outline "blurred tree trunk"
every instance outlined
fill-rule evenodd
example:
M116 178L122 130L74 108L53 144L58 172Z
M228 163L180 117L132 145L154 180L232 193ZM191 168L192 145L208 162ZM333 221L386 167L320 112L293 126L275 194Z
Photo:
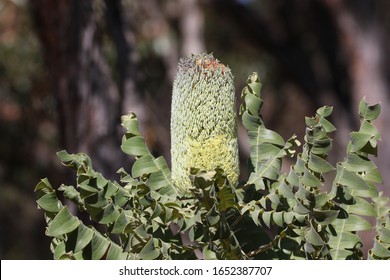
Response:
M380 3L373 1L368 1L360 0L344 3L340 0L325 0L328 6L338 25L339 35L349 63L349 71L351 79L352 91L352 107L357 108L361 99L365 96L369 103L375 103L380 102L382 107L382 112L375 124L379 130L382 136L382 142L379 143L379 150L377 162L385 183L385 193L390 194L388 187L390 180L390 173L385 171L390 169L390 130L386 128L390 122L390 104L388 96L389 88L384 72L385 66L383 63L389 59L388 54L385 48L385 40L386 36L384 28L378 20L379 19ZM358 114L354 115L358 120Z
M203 25L204 21L203 16L203 11L202 11L198 0L181 0L180 4L181 6L180 21L182 37L182 45L181 56L188 56L192 54L197 54L205 51L203 32Z
M40 39L44 55L49 71L48 76L50 80L53 92L56 96L58 104L58 113L62 145L66 149L71 153L84 152L91 156L96 169L108 177L113 178L118 168L123 165L125 158L120 149L120 117L123 111L133 107L137 113L145 110L134 108L141 103L137 98L135 91L134 74L135 70L131 58L131 37L127 29L121 9L121 1L105 1L107 8L96 6L103 3L98 1L62 0L55 1L47 0L31 0L30 3L38 35ZM120 59L118 59L119 88L114 82L110 68L102 51L102 33L100 19L102 9L105 12L109 28ZM128 103L132 103L125 108L121 106ZM127 103L123 101L125 95Z

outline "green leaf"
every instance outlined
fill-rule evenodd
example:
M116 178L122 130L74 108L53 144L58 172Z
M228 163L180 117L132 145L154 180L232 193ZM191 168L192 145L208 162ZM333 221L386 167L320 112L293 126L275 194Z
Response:
M316 113L321 116L325 118L331 115L333 111L333 107L329 106L324 106L322 107L318 109L317 109Z
M328 197L327 193L322 192L318 194L316 194L314 195L315 199L315 204L314 208L319 209L321 209L329 200L329 195Z
M61 258L65 253L66 255L66 246L64 241L62 239L61 241L57 240L53 240L51 244L54 259L57 260L61 259Z
M68 239L66 242L67 249L70 246L69 250L72 250L75 254L83 249L90 243L92 239L94 234L94 230L91 229L80 223L78 227L68 235Z
M44 195L38 200L37 199L37 203L41 209L46 210L44 211L52 212L56 213L60 211L63 206L61 202L59 201L55 192L50 192L52 193L47 193Z
M115 221L113 228L111 231L112 233L117 234L123 233L125 229L129 222L129 220L126 216L124 211L122 211L119 215Z
M369 189L369 187L365 181L358 175L355 173L348 170L343 166L339 163L337 166L337 174L335 180L336 184L337 184L349 187L353 189L362 190Z
M377 213L373 205L365 199L360 197L355 197L356 204L350 205L348 209L349 213L351 213L364 216L369 216L376 217L377 215Z
M123 137L121 148L123 152L129 155L135 156L139 156L148 155L149 151L142 136L134 136L130 138Z
M322 246L326 243L322 239L321 237L313 227L311 224L309 230L306 231L305 235L305 239L311 244L315 246Z
M381 108L380 104L369 105L366 101L365 97L360 101L359 106L359 114L362 118L370 121L374 120L379 116L381 109Z
M65 150L60 150L62 151L57 152L57 155L59 159L63 162L69 162L73 161L74 157L74 156L70 154Z
M265 224L269 229L271 226L272 211L266 211L264 212L263 212L261 216ZM256 218L258 221L258 216L260 211L262 210L260 209L259 208ZM255 217L254 216L256 215L252 215L253 220L255 221Z
M283 227L284 223L284 213L282 212L273 212L272 214L272 218L276 225L280 226L278 227Z
M108 250L106 259L109 260L126 260L127 256L127 253L123 252L122 248L116 244L112 242L111 242Z
M152 260L158 258L160 254L160 252L155 246L154 242L154 238L150 238L149 240L142 249L140 253L139 254L140 258L144 260Z
M71 214L66 206L64 206L51 222L50 222L48 226L47 232L46 234L53 237L62 238L62 235L70 232L77 228L80 224L80 221L75 217Z
M43 178L45 179L41 179L39 183L36 186L34 190L36 192L38 192L39 197L40 197L45 194L54 192L54 190L47 178Z
M93 210L100 210L106 206L107 204L108 206L108 201L105 197L104 191L100 191L84 199L85 204L86 208L92 211Z
M370 230L372 227L370 223L365 219L357 215L351 214L349 216L346 220L344 226L344 230L349 231L359 231Z
M242 122L244 127L249 131L254 131L258 128L261 123L262 125L262 120L259 116L255 115L251 115L248 111L245 111L242 116Z
M75 203L80 207L81 207L85 204L84 203L81 198L80 194L76 189L75 187L71 186L67 186L62 184L59 189L59 190L64 192L64 197Z
M245 104L247 109L251 115L257 115L262 101L260 97L252 94L246 94L244 100L245 100Z
M313 174L312 174L310 170L305 167L304 169L304 173L302 177L300 179L301 183L306 186L311 187L317 187L321 186L321 181Z
M368 134L360 132L352 132L351 135L351 152L357 152L363 149L371 139L373 137L369 134Z
M248 131L249 141L251 145L258 145L263 142L269 143L282 147L285 145L285 142L281 136L277 133L271 130L267 129L263 126L259 126L256 131Z
M209 249L207 248L209 247L205 247L204 249L203 247L203 251L204 259L207 260L218 260L217 256L215 252Z
M91 241L90 246L91 254L90 259L94 260L98 260L102 259L105 254L106 254L107 250L110 245L110 242L99 233L95 232L95 233ZM90 257L86 258L89 259L89 258Z
M134 164L132 168L132 176L136 178L136 177L140 177L143 175L147 175L154 172L158 171L158 167L156 165L154 161L154 159L151 155L147 154L137 159Z
M371 251L370 253L376 257L374 258L386 259L390 259L390 244L387 244L387 247L384 246L384 243L380 242L376 239L374 241L374 246Z
M376 167L374 163L367 158L356 154L352 153L348 154L346 159L344 163L343 161L343 166L349 170L353 172L366 172L370 170L376 169Z
M169 169L164 158L162 157L158 157L158 158L154 160L154 164L155 164L158 170L150 175L150 176L147 183L148 185L151 189L156 191L166 186L171 186L172 184L171 178L171 174Z
M113 203L110 203L100 211L97 211L97 213L91 213L91 217L96 221L102 224L107 224L112 223L117 219L120 214L119 212Z
M327 225L334 222L336 220L339 213L339 211L331 210L314 210L313 213L315 219L318 224L323 225Z
M128 191L127 191L123 188L119 188L118 191L113 198L113 203L119 207L124 207L129 201L131 196L130 195Z
M333 251L337 254L336 250L341 250L342 248L346 248L351 249L356 246L357 243L361 242L360 237L355 233L347 232L341 233L343 232L336 232L338 236L330 236L330 240L329 243L333 249ZM339 258L334 258L337 259L341 259Z
M129 134L134 135L140 135L140 134L137 117L136 116L134 113L130 113L121 117L121 122L122 126L126 129Z
M308 166L309 169L319 173L326 173L335 170L335 168L329 163L324 159L312 153L311 153L309 157Z

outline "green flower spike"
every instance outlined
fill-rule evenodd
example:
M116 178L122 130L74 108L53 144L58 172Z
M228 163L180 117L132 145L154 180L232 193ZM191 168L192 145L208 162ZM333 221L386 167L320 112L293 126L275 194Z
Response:
M231 183L237 184L239 173L239 162L238 155L236 102L233 81L233 76L230 69L221 63L210 54L193 55L180 60L178 67L178 72L174 82L173 88L171 122L171 146L172 168L172 178L175 185L180 191L188 191L191 186L191 182L189 178L191 168L209 171L214 170L218 167L223 169Z

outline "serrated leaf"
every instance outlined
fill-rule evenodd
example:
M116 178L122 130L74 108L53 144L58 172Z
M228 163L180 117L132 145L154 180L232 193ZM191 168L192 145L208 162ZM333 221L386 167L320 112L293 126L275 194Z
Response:
M299 202L297 201L296 205L293 207L293 211L299 214L306 214L310 213L310 210L308 209Z
M294 199L295 201L295 196L290 187L286 184L285 180L284 180L278 185L277 189L279 194L289 199Z
M347 219L340 219L336 220L334 224L337 232L339 233L341 237L339 238L344 238L350 236L349 233L350 232L367 230L371 229L371 225L363 218L359 216L352 214L350 214ZM336 249L340 247L334 247Z
M80 224L80 220L71 214L66 206L64 206L49 224L47 229L47 233L46 234L53 237L62 238L62 235L70 232L77 228Z
M251 144L255 144L256 143L258 145L262 142L270 143L276 145L280 147L284 147L285 143L284 139L277 133L264 127L265 126L259 126L256 131L249 131L248 134L250 140L249 140Z
M65 150L60 150L62 151L57 152L57 157L63 162L68 162L72 161L74 157Z
M105 254L106 254L107 250L110 245L110 242L99 233L95 232L90 244L91 254L91 259L94 260L98 260L102 259Z
M333 260L345 260L349 258L353 253L351 250L342 249L334 250L336 249L331 249L330 252L331 255Z
M122 142L121 148L123 152L129 155L136 156L140 156L147 155L150 153L145 143L144 137L140 136L131 136L130 138L126 138L126 136L124 136Z
M376 217L377 215L377 213L373 205L369 202L363 198L359 197L355 197L356 204L350 205L348 209L349 213L351 213L364 216L369 216Z
M140 134L137 117L135 113L131 113L121 117L121 122L122 126L126 129L129 134L134 135L140 135Z
M320 115L326 118L327 117L331 115L333 111L333 107L331 106L324 106L320 108L316 111L318 115Z
M41 179L39 183L36 186L34 190L34 192L38 192L39 197L40 197L45 194L48 193L54 192L54 190L49 181L47 178L43 178L45 179Z
M100 191L84 199L85 204L86 208L91 210L94 209L100 210L105 207L108 203L107 199L105 197L104 191Z
M283 217L284 213L282 212L273 212L272 214L272 218L275 224L279 226L279 227L283 227L284 223L284 219Z
M311 244L317 246L322 246L326 243L322 239L321 237L313 227L311 224L309 230L306 231L305 235L305 239Z
M339 211L331 210L314 210L313 213L315 219L318 224L323 225L327 225L334 222L336 220L339 213Z
M206 246L203 250L204 259L207 260L218 260L216 253L214 251L210 250L209 250Z
M310 172L310 170L305 167L303 176L301 178L301 183L306 186L311 187L317 187L321 186L321 181L315 175Z
M335 170L335 168L329 163L324 159L312 153L311 153L309 157L308 166L309 169L319 173L326 173Z
M111 231L112 233L117 234L123 233L126 227L129 222L129 221L126 216L124 211L122 211L116 219L114 223L113 227Z
M379 116L381 109L381 108L380 104L369 105L366 101L365 97L360 101L359 106L359 114L361 117L370 121L374 120Z
M272 211L271 213L271 211L265 211L261 216L263 221L268 228L272 227L271 226ZM253 219L253 214L252 217Z
M242 122L244 127L249 131L255 131L262 123L262 121L260 117L259 116L255 116L250 114L246 111L245 111L242 116Z
M139 254L140 258L144 260L153 260L159 257L160 253L160 251L155 247L154 242L154 238L150 238L149 240L142 249Z
M116 207L111 203L110 203L100 211L96 211L96 213L92 212L91 215L92 219L96 221L101 224L107 224L112 223L117 219L120 214Z
M350 152L357 152L363 149L371 139L373 137L369 134L368 134L360 132L352 132L351 135L351 147Z
M387 243L389 247L389 251L390 249L390 226L389 224L389 228L381 227L379 231L380 233L379 237L380 241L380 242L385 243Z
M113 203L119 207L123 207L129 200L131 196L130 196L129 192L122 188L119 188L117 193L115 195L113 199Z
M232 189L227 186L224 187L217 192L218 204L218 210L221 212L225 212L231 208L238 209L238 205L235 199L236 199L235 195L232 191Z
M334 125L324 117L320 117L319 124L320 125L321 125L325 132L326 131L328 133L334 132L336 129Z
M136 178L136 177L140 177L143 175L145 175L158 171L158 168L155 163L152 155L148 154L137 159L133 165L132 170L132 176Z
M61 241L55 244L53 240L51 246L52 246L53 256L55 260L59 260L65 253L66 255L65 242L63 241Z
M353 189L362 190L369 189L369 187L365 181L355 173L348 170L340 164L338 164L337 167L337 173L335 181L336 183L337 184L349 187Z
M389 247L385 247L383 243L379 242L376 238L374 241L374 246L371 250L371 254L378 258L385 259L390 259L390 251Z
M257 226L259 226L261 224L259 220L259 216L261 211L263 211L260 209L255 209L255 210L251 212L251 215L252 219ZM266 212L262 214L262 217L265 224L269 227L270 227L270 222L271 214L267 212L266 214Z
M112 242L111 242L110 246L108 250L106 260L125 260L127 257L127 253L123 252L122 248L116 244Z
M79 252L83 249L90 243L92 239L95 231L87 227L83 224L80 224L77 228L68 235L68 239L66 242L66 246L75 253Z
M291 224L293 222L295 217L295 213L293 212L284 212L283 218L286 224Z
M349 171L356 172L366 172L373 169L377 169L374 163L367 158L363 157L354 153L352 154L348 154L346 159L343 163L343 166L349 170Z
M38 200L37 199L37 203L41 209L46 210L44 211L52 212L56 213L60 211L63 206L62 205L61 201L59 201L55 192L50 192L52 193L47 193L44 195Z
M245 100L245 104L247 109L251 115L257 115L260 107L260 105L262 102L262 101L259 96L258 96L251 94L246 94L244 100Z
M325 193L321 192L322 193L317 194L313 197L315 197L315 208L317 209L321 209L329 200L329 196Z

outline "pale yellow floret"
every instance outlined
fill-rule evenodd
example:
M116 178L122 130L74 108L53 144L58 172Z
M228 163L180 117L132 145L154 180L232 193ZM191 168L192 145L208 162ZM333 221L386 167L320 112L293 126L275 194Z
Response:
M190 139L187 140L189 145L187 155L187 161L184 167L187 171L189 173L191 167L195 167L201 170L214 170L218 167L224 169L229 181L236 183L238 180L238 163L236 160L239 155L231 153L237 151L234 148L237 144L234 139L227 139L226 135L220 135L202 141Z

